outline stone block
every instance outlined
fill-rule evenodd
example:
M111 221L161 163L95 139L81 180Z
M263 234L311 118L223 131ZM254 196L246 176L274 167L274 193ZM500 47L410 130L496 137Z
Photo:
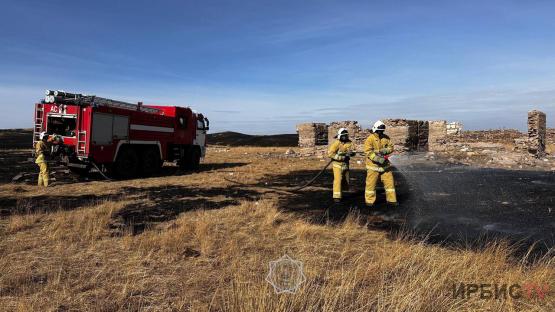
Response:
M546 140L547 136L546 127L546 115L542 112L537 110L533 110L528 112L528 152L538 158L545 156Z

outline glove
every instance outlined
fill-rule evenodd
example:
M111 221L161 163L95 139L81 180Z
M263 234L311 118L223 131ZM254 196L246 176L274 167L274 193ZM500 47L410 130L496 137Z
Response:
M337 161L343 161L345 158L345 156L338 154L334 156L333 159Z
M385 163L385 159L384 157L380 155L377 155L374 157L374 161L380 164L384 164Z
M390 149L388 148L383 148L378 151L382 154L387 155L385 154L390 154Z

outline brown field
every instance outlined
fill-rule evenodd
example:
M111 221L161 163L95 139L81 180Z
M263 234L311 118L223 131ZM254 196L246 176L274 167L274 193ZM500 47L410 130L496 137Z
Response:
M479 294L468 299L452 298L453 283L495 283L502 284L551 283L555 278L555 258L549 255L531 263L525 256L515 256L511 247L502 242L480 249L429 244L391 226L380 226L348 207L343 208L346 213L339 218L326 217L330 194L330 174L326 174L318 184L297 195L258 187L262 181L274 181L273 186L297 185L308 179L322 167L324 162L317 159L284 156L285 148L237 147L211 147L200 172L188 174L166 170L166 176L124 181L97 181L63 184L44 189L28 184L0 184L0 310L13 311L391 311L555 311L555 295L552 290L545 298L523 298L480 299ZM297 293L277 295L266 279L270 262L285 254L303 262L306 279ZM253 185L245 187L226 181L224 176ZM360 180L355 187L359 192L362 186Z

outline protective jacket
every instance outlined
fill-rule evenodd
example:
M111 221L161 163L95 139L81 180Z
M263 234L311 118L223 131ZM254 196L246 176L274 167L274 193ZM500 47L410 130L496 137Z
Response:
M377 133L372 133L366 140L364 146L364 150L366 157L366 166L368 170L372 170L380 172L383 172L390 167L390 163L387 156L393 152L393 146L389 137L384 134L380 135Z
M348 166L349 162L349 158L348 154L354 150L352 142L350 140L343 142L339 140L335 140L330 146L328 150L328 157L333 160L333 165L338 166Z
M48 149L47 144L43 141L41 140L36 143L35 149L35 153L36 159L35 163L39 164L44 162L45 164L48 151Z

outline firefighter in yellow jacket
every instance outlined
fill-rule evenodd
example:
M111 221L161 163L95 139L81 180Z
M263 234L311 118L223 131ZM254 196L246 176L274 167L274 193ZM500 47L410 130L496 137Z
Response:
M376 185L379 178L384 185L387 203L392 206L397 206L397 201L394 183L394 178L391 169L391 165L388 159L389 155L393 152L393 146L388 136L384 134L385 128L385 123L378 121L372 126L372 132L365 142L364 146L364 150L366 157L366 165L367 171L365 195L365 201L367 206L372 207L376 200Z
M45 132L41 132L39 135L40 140L36 143L35 148L35 153L36 159L35 163L38 165L40 170L38 178L38 186L43 186L47 187L49 183L49 170L48 165L46 161L46 158L48 154L48 147L46 141L48 140L48 136Z
M336 139L330 146L328 150L328 155L332 160L332 168L334 176L333 187L333 199L337 202L341 201L343 190L348 190L349 186L349 163L350 157L354 156L354 147L348 136L348 131L344 128L339 129Z

